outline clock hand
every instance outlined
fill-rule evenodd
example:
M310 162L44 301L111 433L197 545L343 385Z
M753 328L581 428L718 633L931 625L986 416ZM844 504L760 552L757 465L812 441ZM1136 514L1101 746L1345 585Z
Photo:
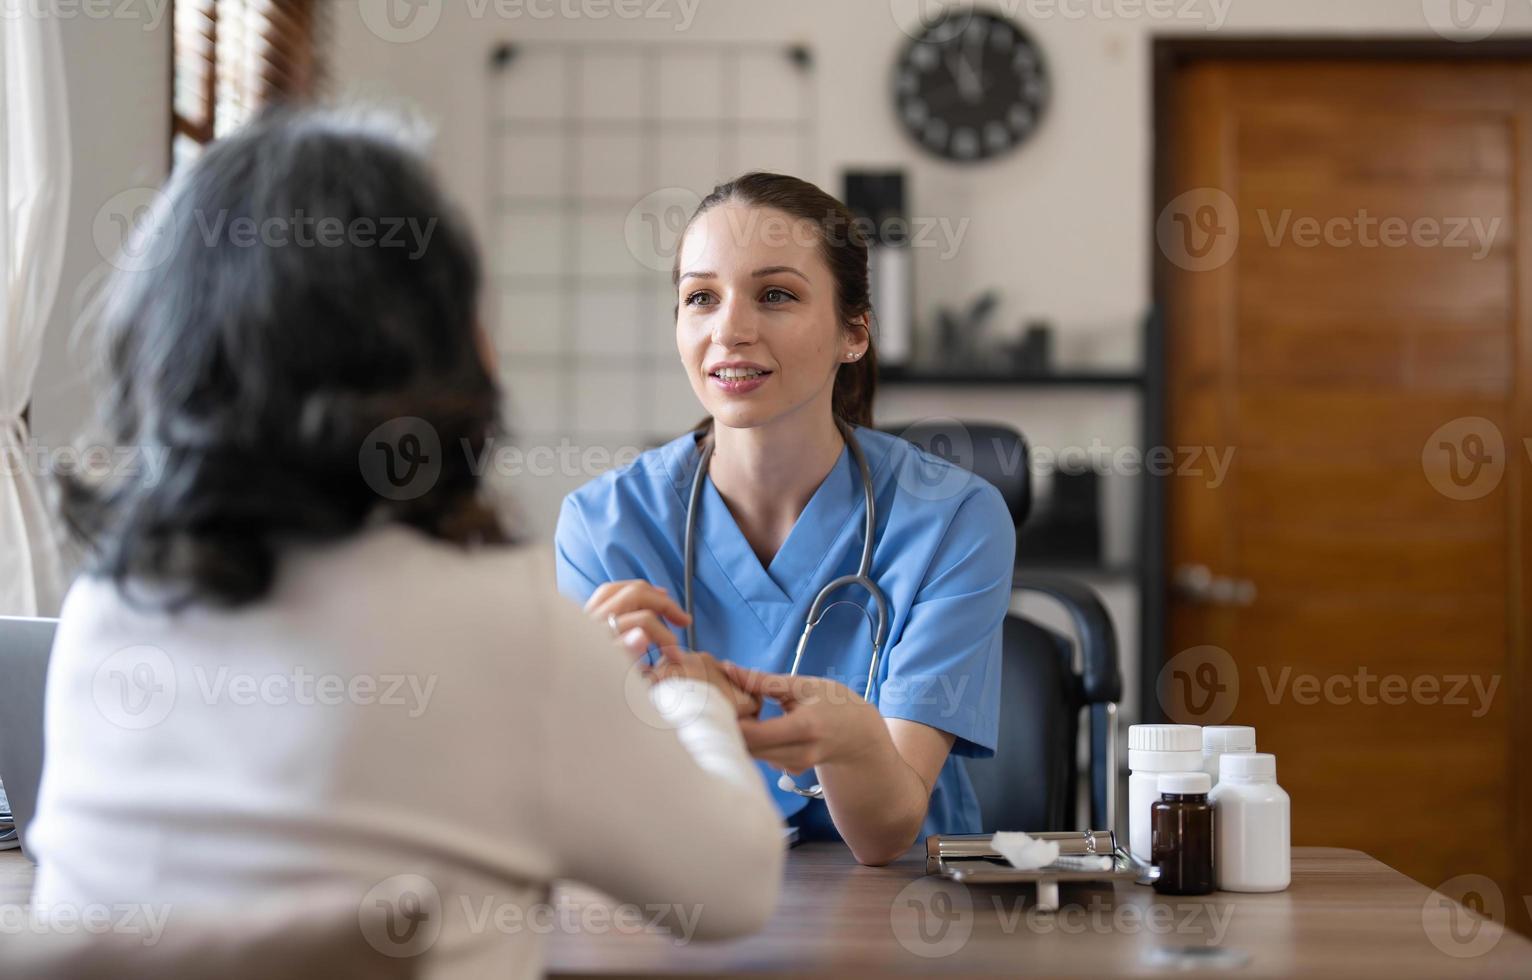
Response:
M966 102L976 102L982 99L982 83L979 76L961 53L956 50L950 50L944 53L947 66Z
M957 51L950 49L943 49L942 56L949 73L961 88L964 83L961 61L957 56Z
M970 30L967 42L970 46L976 48L976 56L971 64L975 80L979 83L978 87L982 90L983 62L985 45L983 39L977 37L977 32Z

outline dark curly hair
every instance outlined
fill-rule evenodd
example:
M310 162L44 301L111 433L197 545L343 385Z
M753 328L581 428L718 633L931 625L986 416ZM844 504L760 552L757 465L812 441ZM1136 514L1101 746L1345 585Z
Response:
M360 112L309 110L271 113L213 146L198 161L178 172L138 227L106 288L98 320L105 391L100 423L108 440L165 462L94 480L77 475L61 480L62 517L87 556L87 572L111 577L126 596L130 582L154 585L158 603L175 607L198 601L233 607L261 599L272 587L281 550L288 544L342 539L372 522L393 521L458 544L506 542L510 538L482 496L472 462L498 433L499 391L478 345L479 262L473 241L400 128ZM431 478L402 492L380 482L371 454L406 449ZM421 436L435 451L423 456Z

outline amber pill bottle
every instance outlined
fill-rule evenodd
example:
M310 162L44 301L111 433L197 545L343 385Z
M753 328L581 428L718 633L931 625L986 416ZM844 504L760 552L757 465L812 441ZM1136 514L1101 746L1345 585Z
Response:
M1214 892L1215 815L1213 806L1207 801L1212 779L1204 772L1161 773L1158 782L1160 799L1151 805L1152 863L1160 869L1153 888L1161 894L1184 895L1202 895Z

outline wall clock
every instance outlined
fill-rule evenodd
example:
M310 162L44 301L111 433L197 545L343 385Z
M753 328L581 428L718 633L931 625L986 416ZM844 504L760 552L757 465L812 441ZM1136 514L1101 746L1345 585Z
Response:
M970 162L994 158L1017 148L1034 133L1046 106L1049 88L1044 62L1035 41L1020 26L999 14L962 10L928 26L902 50L895 67L894 90L896 109L901 125L921 147L947 160Z

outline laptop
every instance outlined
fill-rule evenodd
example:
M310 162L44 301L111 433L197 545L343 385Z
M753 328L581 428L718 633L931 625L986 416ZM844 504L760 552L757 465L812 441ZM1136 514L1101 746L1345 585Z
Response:
M43 761L44 693L47 669L57 623L54 619L0 617L0 776L22 847L25 852L27 827L35 813Z

